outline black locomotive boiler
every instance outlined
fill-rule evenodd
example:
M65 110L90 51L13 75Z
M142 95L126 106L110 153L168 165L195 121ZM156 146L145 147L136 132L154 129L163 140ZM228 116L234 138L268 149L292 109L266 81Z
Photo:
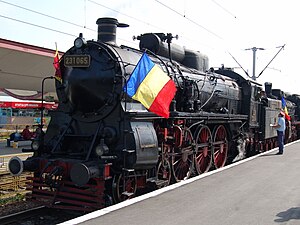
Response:
M32 144L33 156L24 161L13 157L8 165L12 174L17 175L24 171L32 171L34 176L30 177L27 189L32 191L28 199L53 207L59 207L76 210L92 211L135 196L141 189L158 188L187 179L191 176L206 172L211 169L222 167L228 163L276 146L276 133L268 124L274 123L281 106L281 100L266 97L264 100L258 96L263 88L260 84L244 78L230 69L222 68L215 71L208 68L208 57L198 52L181 47L172 43L172 34L148 33L136 37L140 42L140 49L116 45L116 28L129 26L111 18L101 18L97 20L98 26L98 40L85 40L81 34L74 42L73 46L61 57L60 66L62 82L56 80L56 89L59 102L58 109L51 113L51 120L44 136ZM170 106L170 116L167 120L148 111L138 102L131 99L123 92L123 88L144 51L148 53L152 60L164 70L176 84L177 92Z

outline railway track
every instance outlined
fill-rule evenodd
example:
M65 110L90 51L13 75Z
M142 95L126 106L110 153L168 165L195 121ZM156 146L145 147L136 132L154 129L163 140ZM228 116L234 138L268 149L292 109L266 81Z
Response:
M63 210L57 209L52 209L41 206L39 207L34 208L27 210L26 210L6 216L0 217L0 224L3 225L10 225L31 224L42 224L53 225L64 222L79 216L82 215L77 212Z
M26 210L16 213L11 214L6 216L0 217L0 224L3 225L12 224L16 224L21 223L18 221L22 221L27 220L32 218L30 217L37 217L41 216L39 215L44 209L45 211L44 207L39 207L27 210Z
M41 206L35 207L31 209L22 206L22 202L16 202L12 204L11 209L8 209L11 207L3 206L12 214L8 215L6 211L5 216L0 216L0 224L2 225L11 224L9 225L20 224L46 224L48 225L60 223L76 217L82 215L77 212L70 211L66 211L59 209L52 209ZM23 160L33 155L30 153L19 153L21 154L0 155L0 201L15 197L16 195L21 194L25 195L29 191L26 188L26 182L28 182L27 178L33 175L28 172L24 172L19 176L12 176L9 171L8 167L8 163L11 158L16 156ZM16 211L21 210L20 213Z

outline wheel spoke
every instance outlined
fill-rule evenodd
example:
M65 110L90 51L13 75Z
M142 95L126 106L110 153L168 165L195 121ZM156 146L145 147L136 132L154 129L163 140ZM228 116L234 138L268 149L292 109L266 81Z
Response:
M194 159L192 146L193 142L193 138L191 133L189 129L183 127L182 132L183 133L177 134L177 137L183 136L182 139L183 137L182 145L178 148L173 148L173 151L171 156L173 177L176 182L187 179L191 174L193 166L193 163Z
M116 203L124 201L131 198L135 196L137 187L137 178L135 174L133 175L125 174L119 174L114 176L113 185L113 196L114 200Z
M225 127L222 125L221 125L217 127L214 133L214 158L214 164L216 168L219 168L224 166L226 162L228 152L228 148L227 133Z
M181 160L181 158L178 158L174 163L173 161L173 166L176 167L176 165L179 166L180 166ZM177 164L178 164L179 165L177 165Z
M163 150L159 159L159 162L157 168L157 177L159 182L157 187L160 188L167 186L170 184L172 175L172 171L171 167L169 154L170 150L171 149L169 145L163 144L162 146L162 150Z
M170 184L171 176L171 166L168 160L162 160L164 161L160 162L157 170L157 178L162 181L165 181L163 185L160 187L166 186Z
M212 161L211 139L212 138L210 130L207 126L201 126L198 131L197 135L196 136L196 142L197 146L195 156L195 164L196 172L199 174L206 172L210 169Z

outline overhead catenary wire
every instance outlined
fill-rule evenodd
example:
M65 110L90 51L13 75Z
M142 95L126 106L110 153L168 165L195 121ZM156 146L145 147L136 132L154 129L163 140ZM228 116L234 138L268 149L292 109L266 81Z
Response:
M220 4L214 0L210 0L226 12L236 19L238 18L232 13Z
M148 22L132 16L121 12L117 10L111 8L100 3L96 2L92 0L86 0L92 3L102 7L117 13L123 15L136 21L160 30L161 31L170 32L164 28L154 25L153 24ZM210 48L214 48L210 46L211 45L200 43L199 41L193 40L184 36L185 35L181 35L181 37L185 38L187 40L204 45Z
M59 30L54 29L47 27L35 24L21 20L20 20L13 18L5 16L0 14L0 17L10 20L14 21L28 25L40 28L51 31L66 35L74 37L78 37L78 35L73 34L64 32ZM117 38L125 42L129 42L130 41L121 38ZM97 31L95 30L94 30L95 32Z
M182 16L184 18L195 25L206 31L212 35L218 38L219 39L223 40L223 38L217 34L211 31L207 28L201 25L195 21L189 18L184 14L182 14L179 12L170 7L158 0L154 0L157 2L162 5L168 9L172 11L178 15Z
M276 48L281 48L279 50L275 55L269 62L265 67L260 73L257 77L257 78L260 77L265 70L277 56L284 48L286 44L283 45Z
M7 4L11 6L37 14L46 17L68 24L85 29L95 32L97 32L97 30L89 28L87 26L85 21L83 25L78 24L59 18L43 13L15 4L2 0L0 0L1 3ZM160 30L167 32L166 29L159 27L148 22L121 12L99 3L92 0L84 0L84 10L86 11L86 3L87 1L107 9L116 13L121 14L136 21L153 27ZM2 15L0 15L1 17L18 22L29 25L37 27L51 31L56 32L70 36L74 36L76 37L77 35L72 34L65 32L60 31L55 29L29 22L13 18L8 16ZM201 45L206 46L210 48L214 48L209 45L204 43L198 43L200 42L197 40L192 40L188 38L183 35L180 36L184 38L186 38L185 39ZM118 37L118 39L128 43L135 44L134 42L123 39ZM85 14L85 20L86 20L86 12L84 12Z
M88 28L86 25L86 20L84 24L84 25L77 24L63 19L59 18L43 13L33 10L14 4L1 0L0 1L1 2L10 5L14 7L20 8L20 9L24 10L37 14L62 22L78 27L83 28L94 32L98 32L97 31L96 29ZM33 23L22 20L17 19L3 15L0 15L0 17L11 20L21 23L37 27L51 31L74 37L77 37L77 35L64 32L51 28ZM130 41L121 38L117 38L125 42L129 42Z
M88 28L83 25L81 25L59 18L43 13L33 10L29 9L19 5L14 4L1 0L0 1L0 2L16 7L21 9L24 10L37 14L56 20L72 25L82 28L84 28L88 29L92 31L96 31L94 29Z
M78 27L86 29L94 32L98 32L97 31L96 29L88 28L86 25L86 0L85 1L84 9L85 17L84 15L85 19L84 25L77 24L63 19L59 18L43 13L33 10L27 8L22 6L10 3L6 1L0 0L0 2L18 8L40 15L62 22ZM163 28L157 27L139 19L120 12L104 5L93 1L88 1L90 2L103 7L110 10L126 16L130 18L140 22L157 28L163 30ZM42 28L45 29L56 32L58 31L54 29L32 23L6 16L2 15L0 15L1 17L12 20L29 25ZM125 42L133 43L134 42L130 41L120 38L117 39L124 41ZM58 32L71 36L78 36L64 32Z
M152 24L146 21L144 21L140 19L127 14L123 13L119 11L104 5L100 3L96 2L92 0L88 0L89 2L97 5L110 10L119 14L123 15L136 21L147 25L151 26L160 30L165 30L165 29Z
M55 32L70 36L77 37L77 35L72 34L61 31L47 27L35 24L21 20L20 20L13 18L2 15L0 15L0 17L11 20L25 24L33 26L44 29Z
M60 27L60 23L56 22L57 23L51 23L51 19L57 20L57 21L68 24L71 26L80 27L87 30L87 29L97 33L96 29L91 29L86 27L89 25L92 26L86 22L90 20L88 20L91 15L90 12L86 12L89 8L89 3L96 2L96 3L100 2L104 4L96 4L98 5L109 10L109 11L104 10L100 8L97 8L92 6L92 10L103 11L104 11L105 15L109 16L110 15L114 15L117 13L120 14L128 16L128 18L135 16L137 14L131 13L130 14L128 10L124 11L123 8L124 10L123 4L125 4L125 7L129 6L127 3L122 3L121 7L113 7L116 9L120 9L120 11L118 11L106 6L106 5L111 6L111 3L103 1L104 0L81 0L83 1L80 1L85 3L85 5L81 4L78 6L80 6L79 13L80 15L84 14L84 20L80 21L81 22L76 23L76 21L70 20L69 22L64 12L57 14L60 11L56 10L52 15L47 15L51 12L49 10L45 11L42 10L39 12L31 9L37 9L34 5L30 6L25 5L25 3L17 1L1 0L0 1L3 5L2 6L4 10L1 10L2 12L0 16L6 20L12 20L17 22L15 23L21 23L26 24L30 26L34 26L43 29L51 31L49 32L54 32L73 37L77 37L79 33L72 31L72 29L69 30L65 29L56 29ZM200 48L204 47L208 47L212 50L214 50L219 51L220 49L215 41L216 44L209 44L211 40L207 41L209 43L204 43L207 42L205 41L201 38L193 38L196 36L189 36L184 37L184 33L179 33L180 39L181 37L184 42L185 47L189 48L193 45L192 49L195 49L194 45L197 48L200 44ZM43 21L42 20L35 19L39 17L40 16L32 16L32 20L23 21L22 22L23 18L19 18L19 16L25 16L23 15L27 13L22 13L22 10L25 10L29 12L28 14L30 15L30 13L39 15L44 16L49 18L50 23L41 24L40 21ZM181 10L172 16L170 21L166 20L166 22L171 22L168 24L174 23L174 20L176 20L180 17L176 15L179 15L185 19L187 23L191 23L186 18L193 15L189 13L188 8L185 8L189 5L184 5L184 14L182 13L180 14ZM218 7L222 8L225 12L227 10L226 7L223 2L218 0L211 0L210 5L211 6L215 9ZM143 15L137 18L135 18L135 21L139 21L142 23L155 27L158 27L150 23L155 23L154 19L147 22L147 18L143 13ZM166 7L161 4L162 1L165 5L167 1L155 0L154 3L158 3L157 6L156 6L152 4L151 7L153 6L157 9L162 9L162 10L164 14L168 10L164 10L161 8ZM132 44L133 43L136 49L137 43L131 41L130 42L131 38L128 38L122 39L122 36L116 36L119 41L121 40ZM4 4L8 5L12 8L16 7L20 9L21 10L12 10L12 13L5 15L6 8L10 9L6 6ZM239 21L235 20L235 22L241 23L243 18L239 18ZM212 31L216 31L221 33L219 34L225 34L220 32L220 30L216 29L217 30L210 30ZM3 37L7 36L7 32L3 33ZM205 38L210 35L203 35L201 36ZM236 48L237 47L237 42L233 44ZM228 8L229 8L228 13L231 14L230 10L231 8L227 7ZM154 13L153 17L157 17L157 14ZM207 49L198 49L200 50L207 51ZM189 2L188 1L184 0L185 4ZM170 6L175 7L174 5L170 3ZM134 9L134 4L132 7L130 4L130 7ZM9 28L13 29L14 25L13 25ZM211 16L215 15L212 11ZM163 7L159 7L159 4L163 6ZM68 12L72 14L72 10ZM200 26L205 24L202 24L200 21ZM226 16L224 12L223 14L221 15ZM158 23L157 25L163 25L159 23ZM226 35L223 37L227 39ZM62 7L56 7L58 9ZM207 17L208 20L211 17ZM168 29L168 27L164 27L167 28L165 29L164 30ZM209 29L212 27L206 27ZM230 27L233 29L234 31L234 27ZM227 44L225 43L221 43L225 45ZM129 43L128 46L132 46ZM207 54L211 55L211 52ZM217 59L218 61L221 56ZM66 26L64 26L68 28L70 27ZM3 20L4 24L6 23ZM145 3L143 3L143 7ZM116 12L116 13L112 13L112 12ZM24 27L24 29L28 29L26 28ZM215 61L213 64L215 65ZM52 35L51 37L48 38L52 38ZM54 41L50 42L53 43ZM172 12L174 12L173 9ZM195 21L198 22L198 20ZM221 62L224 63L224 61ZM266 68L269 69L269 67ZM12 2L14 3L9 3ZM224 5L225 7L222 6ZM183 7L182 10L183 12ZM120 13L123 12L125 13ZM194 17L189 17L192 18ZM216 24L219 25L221 24ZM232 24L227 24L230 25ZM194 29L196 28L195 26ZM218 34L220 33L215 33Z

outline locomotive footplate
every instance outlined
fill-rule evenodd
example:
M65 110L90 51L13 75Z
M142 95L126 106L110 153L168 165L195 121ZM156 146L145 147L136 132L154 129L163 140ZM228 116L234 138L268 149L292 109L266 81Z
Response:
M201 119L205 119L214 120L218 119L225 120L247 120L248 118L248 116L247 115L237 114L231 114L215 113L203 112L195 113L177 112L170 112L170 117L175 118L191 118L196 119L194 118Z
M176 112L170 112L170 119L187 119L200 120L204 120L208 122L209 123L236 123L248 120L248 116L247 115L235 114L223 114L203 112L196 113ZM160 117L151 112L138 112L140 113L132 112L127 112L126 114L133 120L139 120L150 119L148 120L154 119L158 119L162 117Z

